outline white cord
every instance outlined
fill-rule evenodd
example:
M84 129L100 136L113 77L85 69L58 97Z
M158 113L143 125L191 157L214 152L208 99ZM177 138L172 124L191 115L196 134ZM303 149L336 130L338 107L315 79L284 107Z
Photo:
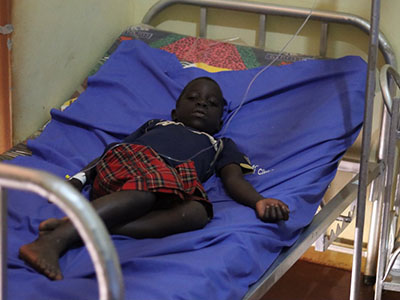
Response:
M285 50L294 39L298 36L300 32L304 27L310 18L315 8L316 4L318 0L314 0L312 6L308 15L302 24L298 29L295 34L291 37L278 54L268 65L263 68L253 77L248 86L245 92L242 100L238 107L239 108L236 108L234 112L228 119L225 123L224 127L221 133L221 137L225 133L229 126L232 120L236 115L243 105L248 96L249 91L251 87L257 78L264 72L282 55Z

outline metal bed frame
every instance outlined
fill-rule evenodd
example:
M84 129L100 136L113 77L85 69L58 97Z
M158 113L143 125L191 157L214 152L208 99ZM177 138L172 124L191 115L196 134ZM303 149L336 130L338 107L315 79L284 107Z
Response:
M380 238L376 279L375 294L375 300L381 300L383 290L388 290L400 292L400 276L390 276L390 272L394 264L399 258L400 250L400 246L395 244L398 237L399 212L400 208L400 176L396 173L399 167L398 152L396 152L396 145L400 137L399 127L400 109L400 98L392 98L392 94L395 95L395 88L400 89L400 75L392 65L384 65L380 71L380 85L386 109L390 117L390 124L387 153L387 171L385 180L386 188L384 192L381 222L380 227L381 234ZM393 87L387 77L393 80L396 85ZM395 188L394 196L392 192Z
M386 110L382 119L379 148L378 162L369 162L373 106L378 47L391 73L397 66L396 58L388 41L379 30L380 0L372 0L371 24L366 20L355 15L317 10L313 11L310 18L321 22L320 55L326 56L328 36L328 27L330 23L348 24L357 27L370 36L363 136L361 154L359 163L344 162L341 166L351 166L347 170L357 174L339 193L322 208L292 247L285 249L262 277L251 287L243 299L251 300L260 299L321 235L324 239L324 248L328 248L330 240L325 234L327 229L357 197L357 214L350 299L357 299L359 293L363 228L365 215L365 201L367 193L367 186L372 182L372 194L382 201L381 195L385 196L384 216L390 213L388 206L392 181L387 180L395 175L387 166L392 166L394 159L394 138L399 138L397 131L398 99L394 100L390 112ZM0 211L1 225L0 238L2 245L0 255L0 285L1 289L0 300L6 298L6 251L7 205L4 188L13 188L35 192L46 197L64 210L77 228L88 248L94 264L99 283L100 299L123 299L122 275L112 243L100 219L79 193L62 180L47 173L8 165L0 164ZM266 17L272 15L299 18L305 18L310 14L308 9L243 1L221 0L163 0L156 3L143 18L143 23L150 24L154 17L165 8L177 4L186 4L200 7L200 37L206 37L207 27L207 8L214 8L247 12L259 14L259 22L257 47L264 48L265 41ZM388 226L382 221L383 237L380 241L381 246L377 278L377 297L385 283L381 280L387 253L385 235ZM371 227L378 231L378 218L373 218ZM374 265L375 257L368 256L367 265ZM385 188L381 185L385 178ZM374 207L379 211L380 204ZM377 244L378 240L374 239L372 243Z

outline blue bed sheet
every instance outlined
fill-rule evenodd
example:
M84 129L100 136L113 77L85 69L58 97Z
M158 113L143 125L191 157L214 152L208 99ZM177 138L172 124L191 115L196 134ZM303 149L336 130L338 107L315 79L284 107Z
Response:
M338 161L357 136L361 127L363 118L366 63L358 57L346 57L332 60L312 60L294 63L290 65L269 68L257 78L242 106L229 125L223 129L224 135L234 139L240 149L248 155L255 168L255 173L246 177L263 196L279 198L290 206L290 220L269 225L257 219L253 210L236 203L226 195L218 178L213 176L204 185L214 206L215 217L204 229L157 239L137 240L122 236L113 236L123 272L127 299L153 300L168 299L240 299L276 258L282 249L293 244L304 226L309 224L328 185L335 175ZM17 157L12 164L45 170L62 177L76 172L101 153L106 144L121 139L150 118L169 118L177 97L185 84L194 77L209 76L218 81L229 104L223 118L228 119L243 100L243 95L250 81L260 69L211 73L195 68L183 69L174 55L148 46L140 41L124 41L95 75L89 78L88 89L65 111L52 110L52 119L40 137L27 143L33 152L33 157ZM97 283L94 270L87 251L84 247L73 249L61 258L60 263L65 280L54 282L37 273L17 257L19 246L36 239L38 224L46 218L64 216L57 207L41 197L25 192L9 191L8 299L47 299L84 300L98 297Z

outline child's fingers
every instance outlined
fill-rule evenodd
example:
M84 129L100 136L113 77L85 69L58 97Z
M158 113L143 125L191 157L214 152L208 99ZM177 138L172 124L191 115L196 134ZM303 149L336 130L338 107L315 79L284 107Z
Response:
M268 221L270 218L270 207L268 206L266 206L264 211L263 214L260 215L261 219L264 221Z
M284 207L282 207L282 220L286 220L285 221L289 219L289 211L288 209L284 209Z
M288 220L289 218L289 212L282 206L273 205L269 206L266 206L265 209L264 213L261 219L266 222L276 222L282 220Z
M283 202L281 202L280 200L278 204L282 211L283 210L288 212L290 211L288 206Z
M270 210L271 221L276 221L278 213L277 212L277 208L276 206L272 206L271 205Z
M279 207L277 206L275 207L277 220L283 220L284 218L282 211L282 207Z
M272 206L266 206L264 212L264 213L261 219L264 221L268 222L272 222L273 218L273 213Z
M275 222L277 221L278 211L274 205L270 205L272 206L267 206L265 209L264 215L262 219L263 221L268 222Z
M275 199L271 199L267 198L269 199L264 199L259 202L256 209L258 214L259 218L265 222L277 222L281 220L288 220L290 211L288 206L286 204L279 200Z

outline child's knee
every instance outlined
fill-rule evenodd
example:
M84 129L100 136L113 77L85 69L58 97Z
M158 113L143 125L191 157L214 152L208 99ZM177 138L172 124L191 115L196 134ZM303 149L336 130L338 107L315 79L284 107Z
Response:
M205 208L200 202L196 201L191 201L184 204L180 212L180 217L183 222L183 223L187 224L187 226L192 228L194 229L198 229L202 228L208 223L209 219L207 212Z

